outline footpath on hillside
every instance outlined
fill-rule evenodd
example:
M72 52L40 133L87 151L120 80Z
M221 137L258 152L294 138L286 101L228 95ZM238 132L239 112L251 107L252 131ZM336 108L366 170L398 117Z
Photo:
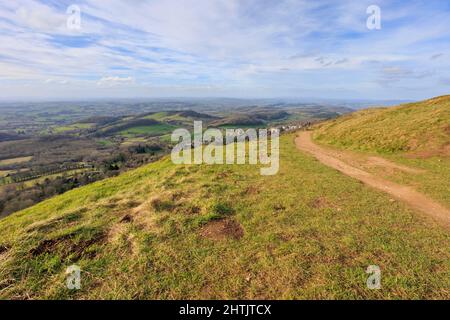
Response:
M329 149L315 144L312 139L312 132L308 131L303 131L298 133L295 142L298 149L311 154L322 163L362 182L367 185L385 192L397 199L406 203L412 208L421 212L428 216L433 218L447 227L450 227L450 210L423 194L408 186L403 185L381 178L348 163L349 157L349 153ZM370 157L368 160L376 162L383 167L395 167L401 170L413 173L415 169L395 164L385 159L377 157Z

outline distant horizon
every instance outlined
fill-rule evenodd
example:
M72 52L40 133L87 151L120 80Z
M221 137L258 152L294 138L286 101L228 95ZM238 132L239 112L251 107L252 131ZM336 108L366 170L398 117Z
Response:
M423 99L414 100L408 99L369 99L347 98L338 98L302 97L231 97L233 96L225 97L210 97L206 96L190 97L175 96L171 97L99 97L80 99L82 98L32 98L22 99L16 98L4 99L0 98L0 104L11 103L77 103L100 102L143 102L172 101L177 102L200 101L218 101L223 100L248 102L267 101L285 103L319 103L323 102L332 103L385 103L389 104L394 103L405 103L421 101L430 99L435 97L430 97Z

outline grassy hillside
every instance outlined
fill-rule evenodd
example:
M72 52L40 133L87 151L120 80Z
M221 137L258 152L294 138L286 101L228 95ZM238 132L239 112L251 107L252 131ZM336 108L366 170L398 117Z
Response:
M450 253L448 249L450 238L448 231L392 200L385 194L371 189L322 165L311 157L296 150L292 135L282 136L280 172L275 176L261 176L257 167L245 165L221 166L176 166L166 159L116 177L77 189L0 220L0 298L113 298L169 299L180 298L409 298L450 298ZM82 287L80 291L69 291L65 286L65 269L75 262L82 268ZM382 290L368 290L366 285L368 265L379 265L382 271Z
M450 156L450 96L442 96L422 102L407 104L392 108L381 108L364 110L344 116L328 122L321 126L315 135L316 139L325 143L356 150L386 153L408 152L423 156L444 155Z
M315 140L319 143L340 149L357 151L361 156L375 154L380 155L390 160L423 171L419 174L412 174L403 172L399 170L392 171L382 167L372 167L362 163L366 170L394 181L411 186L427 194L450 208L449 182L450 178L450 96L443 96L421 102L402 105L395 107L362 110L321 124L314 132ZM357 159L358 155L353 156Z

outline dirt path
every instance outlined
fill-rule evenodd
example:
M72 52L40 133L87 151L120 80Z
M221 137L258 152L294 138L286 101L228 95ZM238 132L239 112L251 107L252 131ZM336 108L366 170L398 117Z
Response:
M355 167L341 160L348 158L348 153L343 152L341 156L338 151L328 149L317 145L312 141L311 132L305 131L301 131L295 141L297 148L313 155L322 163L362 182L374 188L381 190L406 203L411 207L435 219L450 228L450 210L426 196L410 187L398 184L379 177L375 176L370 173ZM382 165L386 161L392 166L390 162L381 158L377 158L378 164Z

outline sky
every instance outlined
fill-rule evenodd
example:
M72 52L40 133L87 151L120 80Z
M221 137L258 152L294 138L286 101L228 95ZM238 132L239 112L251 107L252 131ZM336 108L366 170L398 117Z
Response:
M404 1L272 0L80 0L76 2L61 0L0 0L0 100L122 98L179 97L298 98L307 97L346 99L394 99L417 100L450 93L450 0ZM380 9L380 28L369 28L374 17L373 4Z

